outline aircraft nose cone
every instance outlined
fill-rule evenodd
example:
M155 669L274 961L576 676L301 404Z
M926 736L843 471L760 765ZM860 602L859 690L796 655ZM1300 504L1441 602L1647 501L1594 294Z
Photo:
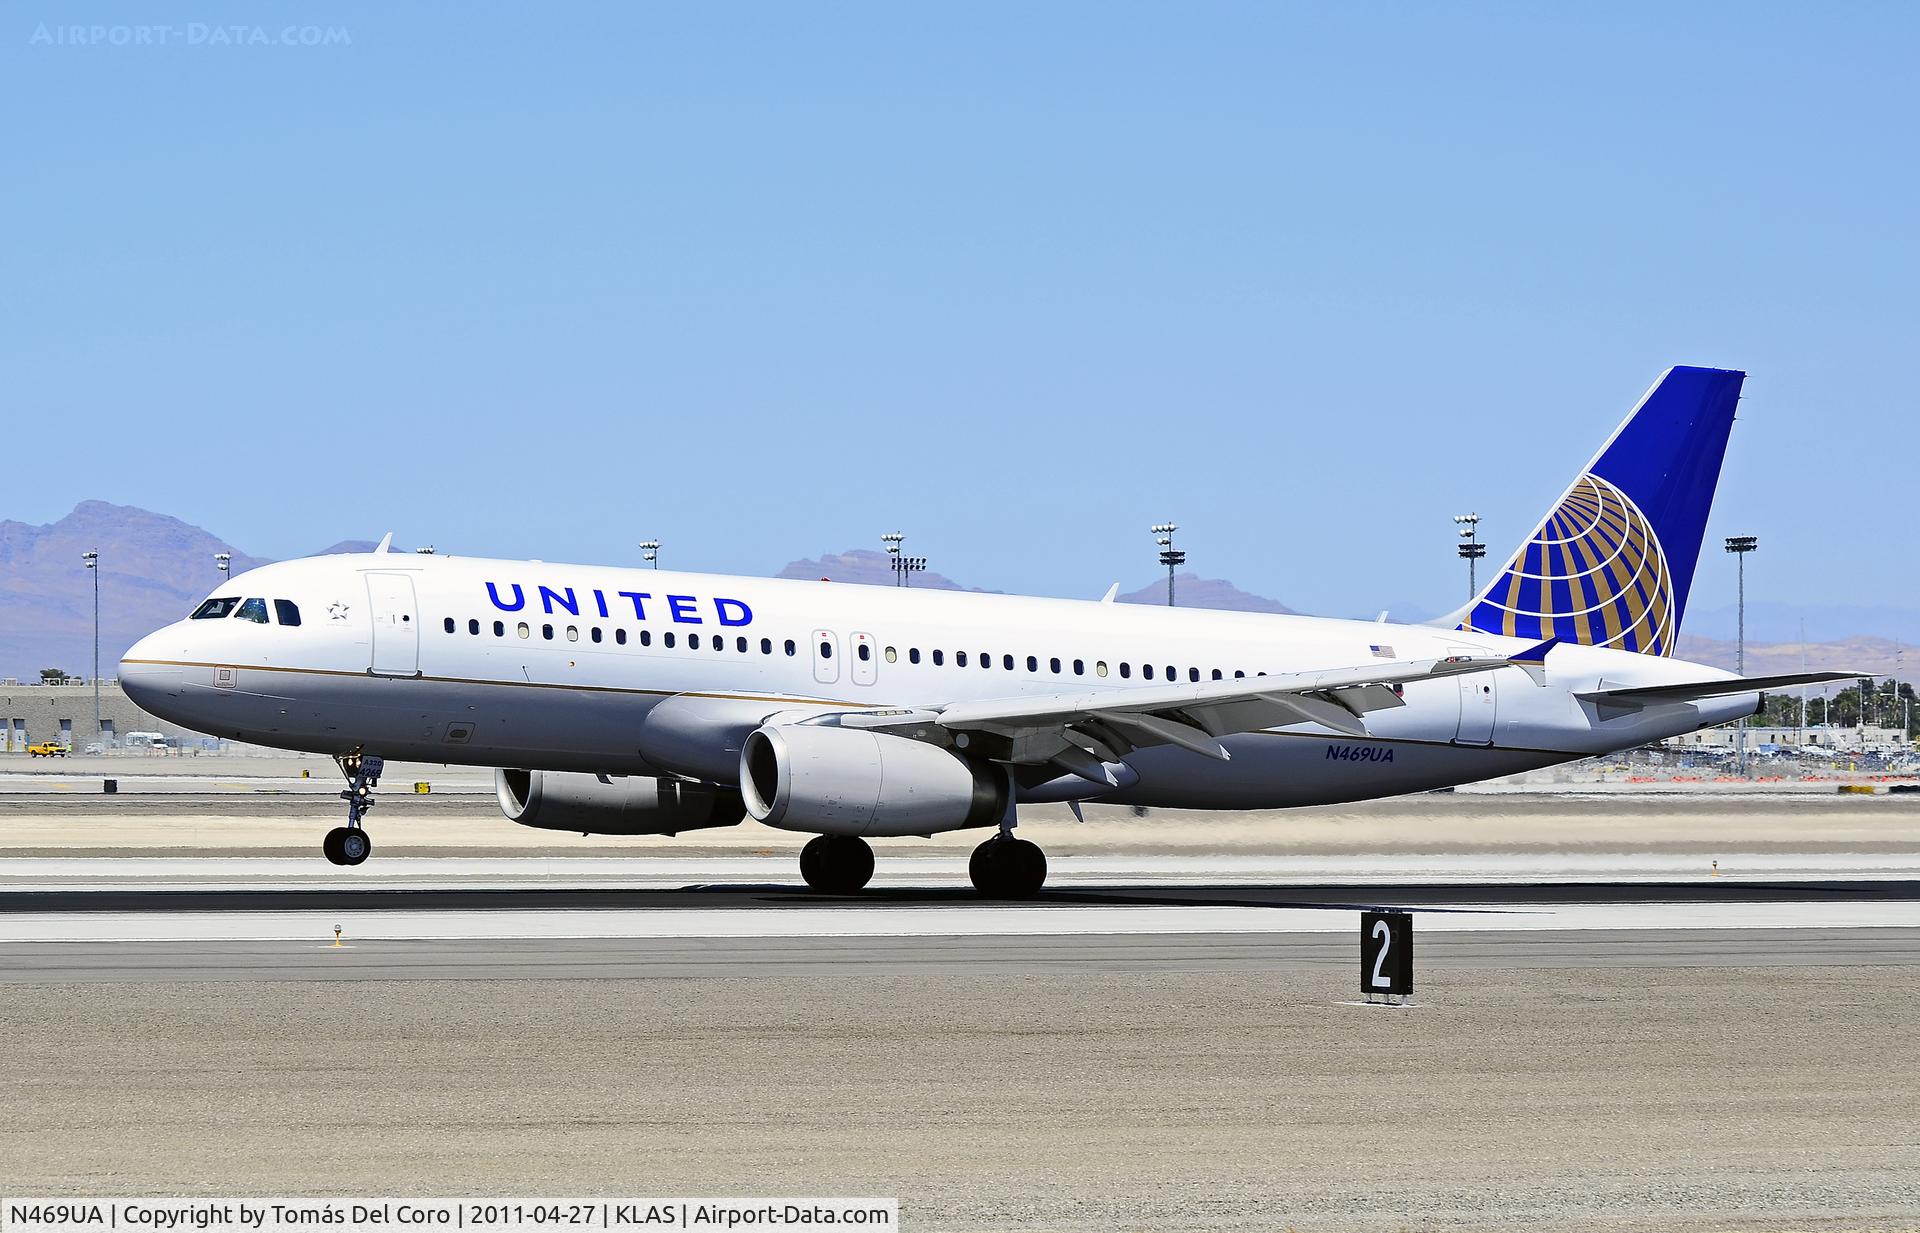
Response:
M168 657L158 640L160 635L150 635L138 642L126 652L119 665L118 678L126 695L135 705L148 712L166 718L170 703L180 697L184 670L176 664L161 662Z

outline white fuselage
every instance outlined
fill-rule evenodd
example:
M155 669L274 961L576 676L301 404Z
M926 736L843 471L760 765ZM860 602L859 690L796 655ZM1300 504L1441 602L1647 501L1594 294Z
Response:
M1507 656L1524 648L1521 640L1422 626L578 565L381 553L312 558L266 566L226 581L214 596L266 600L266 623L235 615L178 621L144 639L122 660L121 677L134 701L156 714L221 737L302 751L525 769L671 775L734 783L741 739L765 717L1089 691L1329 668L1460 654ZM1226 738L1233 759L1223 763L1169 745L1140 750L1126 759L1138 778L1124 787L1031 785L1025 799L1084 799L1190 808L1270 807L1355 800L1468 782L1639 745L1752 713L1755 693L1601 714L1576 693L1728 676L1700 664L1567 644L1551 651L1541 682L1517 667L1407 685L1402 706L1368 713L1364 738L1304 723Z

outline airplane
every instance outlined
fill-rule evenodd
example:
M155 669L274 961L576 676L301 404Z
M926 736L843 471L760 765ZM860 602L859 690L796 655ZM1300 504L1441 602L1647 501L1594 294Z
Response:
M357 866L373 849L363 823L386 759L493 767L504 816L525 826L603 835L671 835L745 820L810 835L798 863L809 888L843 896L863 889L875 871L871 839L986 829L969 863L971 882L989 898L1027 898L1046 882L1045 852L1015 834L1019 805L1048 802L1245 810L1357 801L1469 783L1622 750L1757 713L1762 690L1856 676L1819 671L1750 678L1672 657L1744 376L1731 370L1675 366L1660 377L1509 560L1462 610L1429 625L1410 625L1069 600L391 552L391 534L374 551L278 562L225 579L189 616L141 639L119 663L126 694L150 714L223 738L334 757L346 778L347 819L321 845L330 862Z

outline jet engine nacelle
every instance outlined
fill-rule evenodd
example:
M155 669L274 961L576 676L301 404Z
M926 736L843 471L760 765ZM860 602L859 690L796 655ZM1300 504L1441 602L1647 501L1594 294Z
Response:
M611 835L673 835L683 831L736 825L744 818L744 805L738 791L682 781L635 776L601 778L589 773L505 770L496 771L497 798L505 817L519 824L542 829Z
M1006 807L1006 779L991 766L973 763L941 746L861 728L780 724L762 726L748 736L741 753L740 783L747 810L756 820L779 828L810 833L876 836L923 835L999 823Z

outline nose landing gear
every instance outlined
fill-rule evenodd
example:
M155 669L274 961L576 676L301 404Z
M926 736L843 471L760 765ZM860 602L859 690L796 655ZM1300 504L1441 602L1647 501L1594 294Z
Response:
M371 839L362 827L362 819L376 804L373 791L384 768L384 759L355 752L335 757L349 785L339 796L349 804L347 825L330 830L323 841L323 853L331 863L344 866L355 866L365 861L372 851Z

